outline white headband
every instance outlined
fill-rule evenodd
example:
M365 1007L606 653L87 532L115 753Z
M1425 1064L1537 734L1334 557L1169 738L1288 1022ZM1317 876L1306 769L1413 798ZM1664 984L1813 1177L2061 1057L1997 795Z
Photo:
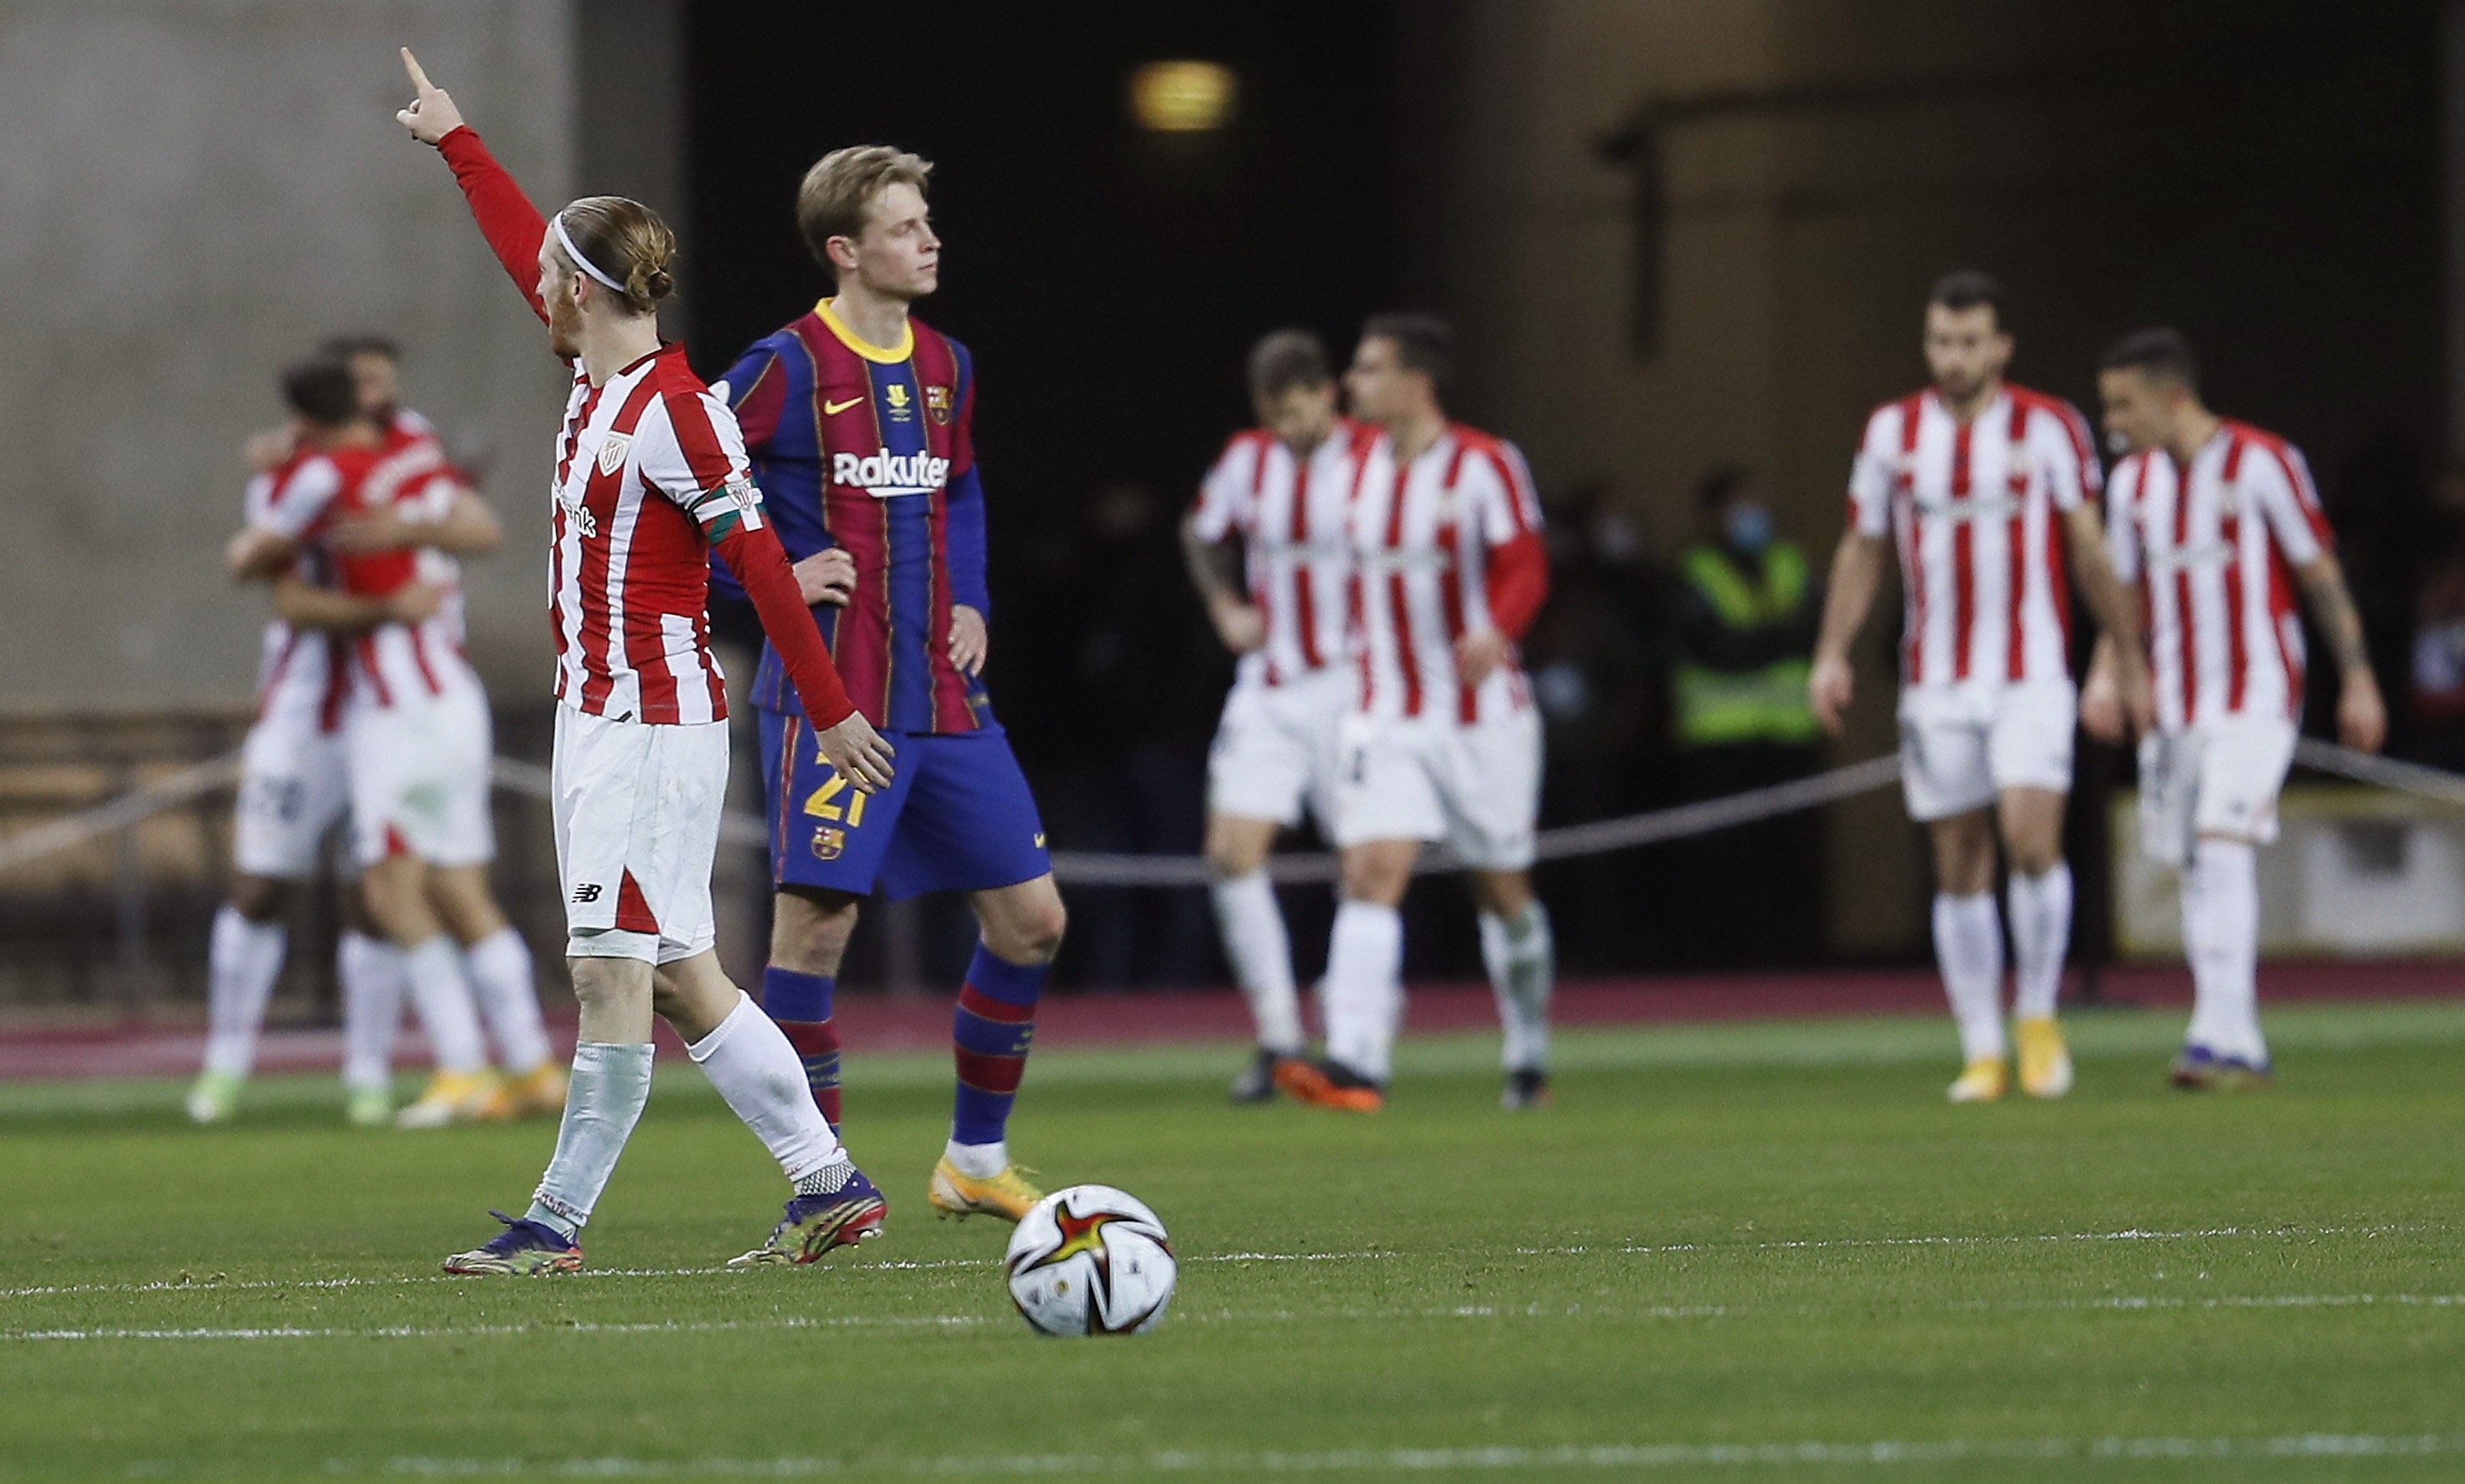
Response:
M626 286L596 266L580 252L567 233L560 211L551 221L552 231L566 255L584 272L591 277L621 296L630 294Z

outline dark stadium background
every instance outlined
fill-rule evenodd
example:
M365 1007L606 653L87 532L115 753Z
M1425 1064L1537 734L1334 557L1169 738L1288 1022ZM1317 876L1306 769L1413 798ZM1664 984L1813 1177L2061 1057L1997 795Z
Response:
M1182 582L1171 526L1198 471L1245 411L1238 357L1258 332L1291 322L1320 329L1342 355L1362 314L1405 303L1462 312L1481 227L1460 198L1458 100L1445 80L1470 40L1453 0L1395 4L947 6L900 17L910 65L862 70L835 63L843 13L805 5L688 9L689 221L700 262L687 321L696 363L707 375L811 300L821 280L791 229L793 182L819 152L853 140L889 140L933 158L946 283L923 313L975 348L983 375L978 429L992 503L996 703L1035 780L1056 841L1077 849L1192 851L1198 838L1205 746L1229 670ZM2105 338L2152 317L2180 323L2203 348L2214 404L2297 437L2320 465L2390 681L2401 679L2413 531L2427 500L2441 418L2435 8L2404 0L2350 8L2209 1L2145 6L2013 3L1970 19L1970 52L2029 57L1949 69L1930 59L1918 12L1853 6L1866 49L1889 52L1896 23L1912 44L1898 81L1737 89L1666 101L1661 145L1702 124L1811 124L1846 134L1838 172L1774 204L1807 233L1839 232L1878 211L1935 245L1872 282L1827 284L1910 353L1874 401L1918 382L1913 303L1933 270L1975 259L2007 276L2019 297L2024 378L2090 405L2089 363ZM1569 972L1800 961L1824 952L1812 924L1756 924L1774 905L1749 876L1727 894L1685 893L1700 853L1673 846L1544 870ZM1559 429L1493 424L1531 451L1552 511L1560 602L1534 640L1532 661L1597 664L1603 624L1627 630L1639 658L1602 679L1658 692L1662 571L1597 552L1586 527L1603 499L1642 507L1666 550L1689 534L1686 489L1614 489L1552 445ZM1221 984L1224 974L1200 894L1077 890L1063 978L1084 984ZM1657 694L1627 698L1622 720L1554 717L1547 823L1590 818L1679 798ZM1890 188L1861 184L1855 126L1911 120L2023 135L2034 159L2019 182L1945 168ZM1237 116L1216 134L1144 134L1125 106L1125 78L1141 62L1186 55L1227 63L1241 80ZM2083 862L2082 963L2102 957L2101 810L2121 760L2091 750L2072 831ZM1414 894L1413 971L1477 975L1466 903L1443 881ZM1808 475L1774 496L1819 563L1837 525L1827 505L1854 422L1796 462ZM1527 365L1483 358L1476 317L1460 402L1468 418L1509 405ZM1762 850L1865 854L1907 868L1909 833L1846 847L1804 827L1765 834ZM967 937L962 911L929 907L928 971L955 972ZM1323 951L1319 893L1287 894L1305 968ZM1769 470L1771 451L1741 447L1730 455ZM1631 316L1634 284L1597 311ZM1627 416L1606 400L1579 416Z

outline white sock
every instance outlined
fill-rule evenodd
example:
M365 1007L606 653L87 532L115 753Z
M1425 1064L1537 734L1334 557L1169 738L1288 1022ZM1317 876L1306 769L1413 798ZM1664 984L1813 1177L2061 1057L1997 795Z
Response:
M1340 904L1332 928L1326 982L1326 1052L1330 1059L1382 1086L1390 1075L1392 1045L1401 1015L1402 920L1398 909L1347 899Z
M2246 841L2202 838L2196 844L2191 866L2184 884L2184 919L2187 953L2195 982L2195 1006L2187 1039L2220 1054L2264 1062L2268 1053L2257 1017L2255 974L2258 904L2254 848Z
M1262 870L1243 875L1215 881L1211 893L1226 953L1255 1019L1260 1047L1279 1054L1299 1055L1305 1044L1286 927L1270 879Z
M2074 902L2073 876L2067 862L2059 862L2041 875L2031 876L2014 872L2010 877L2007 898L2014 963L2014 1015L2023 1020L2054 1016L2064 963L2068 947Z
M214 917L210 941L209 983L209 1035L204 1059L205 1071L243 1078L251 1073L270 992L284 962L288 930L282 922L252 922L233 906L225 902Z
M1939 963L1958 1029L1965 1063L2008 1054L2001 1007L2003 942L1993 894L1987 892L1965 897L1938 893L1933 903L1933 932Z
M736 1115L759 1137L791 1183L826 1165L838 1155L839 1143L813 1098L802 1059L775 1022L740 990L736 1007L707 1035L687 1049Z
M1537 898L1514 920L1485 913L1479 915L1479 935L1483 959L1493 989L1502 1029L1501 1063L1506 1072L1544 1070L1548 1046L1548 1010L1554 977L1554 944L1549 917Z
M959 1172L972 1179L991 1179L1000 1175L1010 1164L1005 1141L985 1144L964 1144L953 1141L945 1143L944 1156Z
M411 995L431 1048L436 1069L442 1074L474 1074L487 1066L485 1047L459 953L450 937L440 933L405 951L405 961Z
M546 1065L553 1053L544 1027L537 994L532 955L521 934L509 924L466 949L464 959L474 994L500 1053L500 1065L511 1074L525 1074Z
M390 1085L393 1052L398 1033L408 972L404 954L389 941L354 930L342 934L337 953L345 1038L343 1084L351 1090L385 1089Z
M655 1050L650 1044L584 1043L577 1046L556 1149L529 1207L528 1217L571 1235L587 1223L648 1099Z

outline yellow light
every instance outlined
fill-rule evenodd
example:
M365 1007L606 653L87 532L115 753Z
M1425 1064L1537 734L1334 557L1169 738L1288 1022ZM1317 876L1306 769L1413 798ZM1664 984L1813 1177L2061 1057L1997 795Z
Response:
M1132 73L1130 93L1133 113L1141 127L1155 132L1200 132L1221 128L1232 115L1237 97L1237 78L1230 69L1216 63L1195 60L1171 60L1144 64Z

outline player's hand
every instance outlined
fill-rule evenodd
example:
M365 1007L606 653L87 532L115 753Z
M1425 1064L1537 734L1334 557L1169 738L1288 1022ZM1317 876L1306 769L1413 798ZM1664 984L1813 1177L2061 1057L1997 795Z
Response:
M465 122L450 96L433 84L410 49L406 47L399 51L415 94L413 100L397 114L397 119L417 141L433 146Z
M951 661L958 669L971 676L980 675L988 655L988 628L984 613L970 606L957 605L951 609L951 628L948 651Z
M2102 742L2120 745L2128 741L2127 722L2120 687L2111 667L2099 665L2092 668L2080 690L2078 711L2080 725L2092 737Z
M2156 723L2153 677L2144 659L2136 655L2121 669L2120 687L2121 705L2130 728L2130 741L2145 736L2154 730Z
M822 758L842 776L850 780L862 792L870 794L888 786L892 780L894 749L859 713L854 713L834 726L815 732L816 747Z
M2346 673L2341 688L2338 709L2339 737L2345 745L2367 752L2378 752L2385 742L2387 722L2385 704L2375 677L2368 669L2359 667Z
M249 435L242 447L244 462L252 474L270 473L290 459L297 449L300 431L295 424L278 428L261 430Z
M225 554L228 571L234 581L246 582L269 579L288 565L297 549L291 542L272 531L255 527L247 527L236 533L227 543Z
M833 546L794 564L792 567L801 598L809 608L822 606L845 607L852 601L857 577L855 560L845 548Z
M1264 617L1257 608L1237 598L1227 595L1210 600L1209 616L1223 644L1234 654L1246 654L1263 648L1266 641L1266 626Z
M1818 721L1830 735L1836 737L1843 733L1846 712L1854 698L1854 686L1853 667L1845 657L1831 656L1816 659L1811 667L1809 682L1809 703Z
M1477 687L1510 660L1513 643L1502 633L1493 629L1483 629L1467 632L1455 642L1455 654L1458 674L1464 686Z
M441 607L443 596L441 588L421 581L412 581L396 589L388 599L389 617L391 621L414 625L422 623L434 616Z
M398 511L380 508L335 521L325 532L324 543L337 550L349 553L367 553L396 550L423 544L419 535Z

